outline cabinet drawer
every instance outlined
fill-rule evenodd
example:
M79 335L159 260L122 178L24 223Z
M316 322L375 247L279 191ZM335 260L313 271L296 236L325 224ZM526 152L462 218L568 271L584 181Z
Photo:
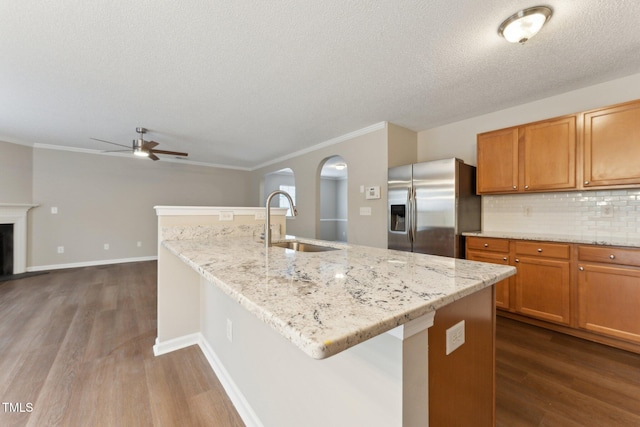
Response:
M552 243L546 243L526 241L516 241L515 246L517 255L523 255L544 257L562 259L569 259L570 255L570 244Z
M501 252L509 252L509 240L505 239L492 238L474 237L467 237L467 247L468 249L484 251Z
M626 265L640 267L640 249L620 248L597 246L578 246L578 257L579 261L586 261L619 265Z

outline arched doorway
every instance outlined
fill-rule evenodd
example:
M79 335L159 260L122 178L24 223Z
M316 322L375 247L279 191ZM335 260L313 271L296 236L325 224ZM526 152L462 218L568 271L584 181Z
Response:
M320 172L320 209L319 226L320 234L319 238L323 240L348 242L347 229L348 220L347 209L348 194L347 192L348 174L347 165L344 159L340 156L336 155L325 159Z

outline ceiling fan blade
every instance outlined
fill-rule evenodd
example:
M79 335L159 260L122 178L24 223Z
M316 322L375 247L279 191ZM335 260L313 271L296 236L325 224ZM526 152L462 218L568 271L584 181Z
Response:
M155 156L154 154L150 152L148 157L152 160L155 161L161 160L158 158L160 157Z
M151 149L160 144L154 141L145 141L142 146L142 149L148 150L146 149Z
M161 150L157 150L153 149L149 151L152 153L163 154L179 156L183 157L187 157L189 153L171 151Z
M125 145L112 142L104 140L93 138L89 138L96 141L97 141L106 143L123 147L128 148L130 148L130 146Z

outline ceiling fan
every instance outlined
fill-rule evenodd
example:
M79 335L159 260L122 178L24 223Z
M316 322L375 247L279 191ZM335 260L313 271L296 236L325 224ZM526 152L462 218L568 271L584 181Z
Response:
M125 145L99 139L89 138L93 140L102 142L127 148L127 150L122 150L108 151L111 152L119 152L132 151L135 156L147 157L154 161L160 160L155 154L158 154L172 155L182 157L187 157L189 153L162 150L158 150L154 148L160 144L154 141L144 141L143 136L147 131L147 129L142 127L137 127L136 131L139 135L138 139L133 140L131 148Z

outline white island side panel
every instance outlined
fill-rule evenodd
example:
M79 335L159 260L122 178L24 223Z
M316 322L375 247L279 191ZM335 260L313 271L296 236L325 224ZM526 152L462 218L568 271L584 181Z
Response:
M362 426L387 427L402 426L402 341L388 334L382 334L322 361L311 358L294 346L285 338L239 305L211 283L201 279L201 325L203 337L208 347L213 350L237 389L256 416L253 421L259 420L255 425L290 427ZM232 323L232 343L227 338L227 319Z

